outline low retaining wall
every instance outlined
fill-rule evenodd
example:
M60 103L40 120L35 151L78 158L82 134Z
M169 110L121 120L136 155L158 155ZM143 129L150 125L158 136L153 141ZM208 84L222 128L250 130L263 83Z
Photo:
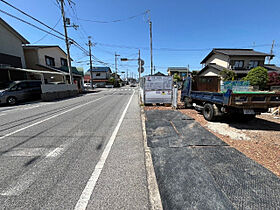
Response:
M41 97L42 100L45 101L51 101L59 99L67 98L77 96L78 94L78 89L77 85L73 84L56 84L58 85L50 84L44 84L46 85L41 85L42 92Z

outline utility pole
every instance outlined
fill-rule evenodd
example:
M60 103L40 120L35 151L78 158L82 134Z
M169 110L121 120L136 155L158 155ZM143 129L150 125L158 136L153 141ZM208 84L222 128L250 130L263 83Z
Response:
M92 64L92 58L91 47L92 45L91 38L89 35L88 39L89 38L88 44L89 48L89 52L90 62L90 81L91 89L93 89L93 79Z
M187 77L189 77L189 65L188 63L187 70Z
M151 61L150 67L151 69L151 77L153 74L153 60L152 45L152 23L150 19L149 21L150 35L150 55L151 59L150 57Z
M67 62L69 71L70 83L71 84L73 84L73 78L71 64L70 50L69 43L70 45L67 33L66 18L65 19L64 4L64 0L60 0L61 4L61 11L63 19L64 30L65 36L66 47L67 53Z
M273 50L275 42L275 40L273 40L271 49L270 54L272 55L273 54ZM273 56L270 56L268 62L269 65L271 61L273 57Z
M139 50L139 55L138 60L139 68L138 66L139 78L139 83L140 85L141 71L141 61L140 52L140 48Z
M117 70L118 72L117 65L117 57L121 55L118 55L115 51L115 85L117 81L116 82L117 78Z

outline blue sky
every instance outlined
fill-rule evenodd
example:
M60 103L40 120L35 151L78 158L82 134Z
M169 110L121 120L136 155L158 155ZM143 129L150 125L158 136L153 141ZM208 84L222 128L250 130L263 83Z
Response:
M101 24L83 21L78 19L85 19L107 21L122 19L145 12L147 10L151 10L151 19L153 23L153 44L154 48L186 49L191 51L172 51L154 50L154 62L157 71L166 72L168 66L185 66L190 65L191 70L201 69L200 61L210 52L209 48L219 47L236 48L252 47L255 42L255 50L266 52L270 51L272 40L277 42L273 52L277 55L272 62L280 66L280 23L279 0L197 0L193 1L187 0L95 0L73 0L72 8L66 3L66 15L71 18L72 22L80 26L77 31L72 28L68 28L69 36L73 38L81 45L86 48L87 36L92 36L92 41L97 43L93 50L93 54L102 61L110 64L114 70L114 53L117 52L122 57L137 58L138 50L125 48L125 46L140 48L142 57L145 61L145 74L149 73L150 56L149 51L149 27L146 16L142 15L130 20L114 23ZM6 0L12 4L53 27L61 17L60 10L55 0L46 0L42 1L34 0ZM65 42L50 35L37 42L46 34L1 13L0 16L26 38L32 44L58 44L65 50ZM88 70L87 62L88 59L84 53L75 47L71 45L71 57L77 62L82 60L82 63L72 63L76 66L81 66ZM119 62L121 71L137 72L136 62ZM37 24L20 13L0 2L0 9ZM63 33L61 20L55 28ZM104 46L104 44L124 46L124 48ZM100 66L99 62L94 62L94 66Z

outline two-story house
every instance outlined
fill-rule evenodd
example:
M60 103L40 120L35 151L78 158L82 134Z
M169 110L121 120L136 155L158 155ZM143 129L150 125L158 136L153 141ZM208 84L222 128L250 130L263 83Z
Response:
M109 83L109 80L112 74L110 67L93 67L92 70L92 80L93 84L97 86L98 87L105 87L105 85ZM84 82L89 83L90 83L90 78L91 80L90 74L90 70L88 70L85 74L84 78Z
M4 65L21 68L26 68L24 53L22 46L24 44L29 44L29 42L21 35L15 30L7 23L1 18L0 19L0 65Z
M201 62L204 66L202 70L197 74L200 76L219 76L221 71L224 69L229 69L234 71L237 75L238 79L246 76L250 69L260 66L265 67L265 61L267 57L273 58L274 55L256 51L252 49L240 49L218 48L214 48Z
M67 79L69 83L69 77L70 79L68 72L69 72L67 62L67 54L57 45L27 45L23 47L24 51L25 59L26 63L26 67L30 69L34 69L44 71L50 71L61 72L65 73L66 81ZM76 67L72 67L72 72L75 84L76 83L80 88L82 85L82 81L83 75L78 71ZM62 75L51 75L51 74L45 77L45 78L48 82L59 81L63 81L64 79Z
M11 81L17 80L26 79L27 77L26 73L15 68L26 68L24 53L22 45L30 43L20 34L6 22L0 17L0 89L6 88ZM8 70L13 67L15 70Z

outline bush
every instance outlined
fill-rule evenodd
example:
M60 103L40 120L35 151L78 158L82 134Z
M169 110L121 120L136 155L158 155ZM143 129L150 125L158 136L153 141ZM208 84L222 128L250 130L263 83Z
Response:
M173 76L173 80L176 82L181 81L181 79L180 74L179 76L176 72Z
M271 86L274 85L280 85L280 73L274 72L270 72L269 74L268 72L268 77L269 79L267 85Z
M223 69L220 73L221 78L222 76L223 81L234 81L236 77L236 73L234 71L226 69Z
M263 67L257 67L252 69L248 72L248 73L246 77L242 78L243 81L249 81L251 86L260 86L258 87L262 90L266 87L268 80L268 70Z

